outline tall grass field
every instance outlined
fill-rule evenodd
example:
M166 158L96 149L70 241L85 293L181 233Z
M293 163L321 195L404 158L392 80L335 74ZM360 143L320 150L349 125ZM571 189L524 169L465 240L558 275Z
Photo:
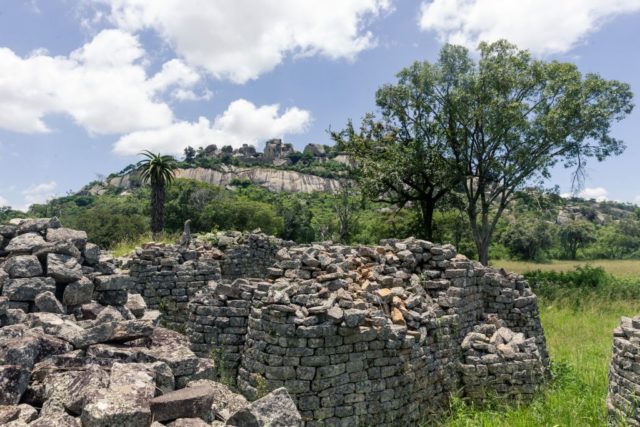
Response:
M460 400L454 401L443 425L450 426L568 426L606 426L606 399L608 383L608 372L612 349L612 331L618 324L621 316L634 316L640 313L640 261L605 261L591 264L601 266L607 273L592 283L587 281L585 286L561 286L546 288L550 284L545 283L539 286L541 320L543 325L551 358L553 379L542 394L529 404L508 403L499 401L491 402L481 407L475 407ZM567 271L574 267L566 263L540 264L511 263L499 265L509 270L523 272L536 270L553 271ZM599 274L600 270L588 268L579 275ZM570 272L560 280L573 279ZM560 266L556 270L550 266Z

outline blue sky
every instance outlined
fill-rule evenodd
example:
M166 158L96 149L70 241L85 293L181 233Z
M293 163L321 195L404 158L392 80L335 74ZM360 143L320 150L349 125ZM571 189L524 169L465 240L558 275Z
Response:
M137 160L136 153L146 148L179 155L186 145L261 143L270 137L282 137L300 149L307 143L330 143L326 130L343 128L348 118L359 119L374 108L374 91L382 84L393 81L395 73L415 60L435 60L442 44L447 41L474 47L478 41L507 38L541 58L574 61L581 70L628 82L640 94L640 0L277 0L4 0L0 5L0 204L21 208L79 188L99 176L114 172ZM640 107L614 130L614 135L628 143L625 155L589 165L584 196L639 203ZM549 183L569 192L569 173L559 168Z

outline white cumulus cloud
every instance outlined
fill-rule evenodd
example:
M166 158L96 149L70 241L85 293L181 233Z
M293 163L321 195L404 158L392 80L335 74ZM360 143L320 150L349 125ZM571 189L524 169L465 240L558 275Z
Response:
M0 207L7 206L9 205L9 203L7 199L1 196L0 197Z
M111 23L121 29L134 33L149 29L153 30L182 58L190 65L204 68L215 77L241 83L254 79L278 66L288 55L321 55L334 59L342 58L353 59L358 53L375 45L375 36L366 28L373 19L391 9L391 0L161 0L94 0L94 3L107 5L107 11L97 10L96 16L107 16Z
M243 144L255 145L259 142L271 138L283 137L288 134L297 134L305 132L311 121L311 112L294 107L290 108L281 113L279 104L257 106L243 98L231 103L223 114L216 116L213 122L202 116L195 122L180 121L159 129L138 131L124 136L117 141L114 150L117 154L126 155L134 155L144 150L148 150L177 155L181 154L186 146L204 147L210 144L225 145L230 145L237 148Z
M146 72L145 52L135 36L117 29L101 31L88 43L66 56L50 56L44 50L39 50L26 57L20 57L9 48L0 48L0 128L27 133L43 133L51 130L46 123L45 117L52 114L63 114L71 116L75 122L92 134L119 134L138 130L168 126L174 119L170 106L157 98L165 91L180 89L188 90L200 80L198 74L180 60L174 59L166 63L158 73L148 78Z
M30 205L35 204L43 203L55 196L55 190L57 187L57 183L54 181L50 181L30 186L21 192L24 197L25 205L23 209L27 209Z
M504 38L539 55L567 52L582 41L590 33L598 30L604 22L618 15L640 11L640 0L454 0L433 0L422 3L418 24L423 31L435 31L441 41L464 45L472 49L477 47L479 41L493 41Z
M605 188L601 187L595 187L593 188L587 187L578 194L579 197L586 199L593 199L599 202L608 200L608 192Z

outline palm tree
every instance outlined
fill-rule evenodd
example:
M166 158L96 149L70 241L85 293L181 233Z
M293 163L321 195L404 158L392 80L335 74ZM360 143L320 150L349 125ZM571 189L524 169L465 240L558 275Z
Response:
M175 172L177 165L176 161L172 156L156 154L146 150L139 154L146 157L137 164L141 174L140 176L143 183L150 183L151 187L151 229L155 239L159 233L163 230L164 224L164 214L166 187L173 181Z

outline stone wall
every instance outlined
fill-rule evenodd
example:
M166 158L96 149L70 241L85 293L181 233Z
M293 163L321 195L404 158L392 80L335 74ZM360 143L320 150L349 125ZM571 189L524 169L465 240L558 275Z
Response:
M128 292L135 286L150 290L143 281L147 272L157 290L148 300L167 293L180 303L189 296L189 287L182 284L199 285L220 274L213 264L196 260L203 254L175 248L152 247L140 250L137 273L141 281L132 284L131 277L119 271L111 256L101 254L97 246L87 242L86 232L63 228L56 218L14 220L0 227L0 425L9 427L90 426L149 427L166 426L247 426L246 420L260 420L261 425L302 426L302 421L294 402L283 387L252 403L216 381L216 366L210 357L200 358L190 349L191 344L185 335L157 326L162 314L156 310L148 310L142 297Z
M232 284L212 281L191 303L187 332L197 353L222 352L227 375L236 379L239 388L250 400L279 387L285 387L296 403L306 425L408 425L426 419L446 406L451 394L460 391L469 398L480 399L488 392L511 397L530 398L544 380L548 359L536 298L522 277L486 268L457 254L452 246L437 246L424 240L384 240L380 246L357 248L326 244L284 247L277 252L277 262L267 270L268 277L260 281L237 280Z
M607 403L610 423L616 425L640 426L640 316L632 318L623 317L619 326L614 330L613 339L613 353L610 367L609 380L609 389Z
M142 295L146 303L150 308L160 310L163 314L163 320L168 327L180 330L186 319L186 311L189 300L194 298L197 292L205 287L210 280L221 280L220 263L213 259L202 257L200 252L186 249L176 245L151 245L136 249L134 256L127 264L132 282L131 291Z
M232 280L238 278L262 278L267 277L269 268L271 268L276 261L276 254L281 248L293 245L293 242L286 241L260 233L252 233L224 232L217 235L215 240L215 246L223 252L220 260L221 274L224 279Z
M210 280L229 280L241 277L267 277L269 269L276 260L276 251L293 244L261 233L219 232L194 241L188 248L177 245L157 244L151 243L137 249L124 264L133 280L132 292L141 294L149 307L161 310L164 315L163 319L167 326L181 331L188 316L187 309L188 302L194 299L197 292L205 288Z

